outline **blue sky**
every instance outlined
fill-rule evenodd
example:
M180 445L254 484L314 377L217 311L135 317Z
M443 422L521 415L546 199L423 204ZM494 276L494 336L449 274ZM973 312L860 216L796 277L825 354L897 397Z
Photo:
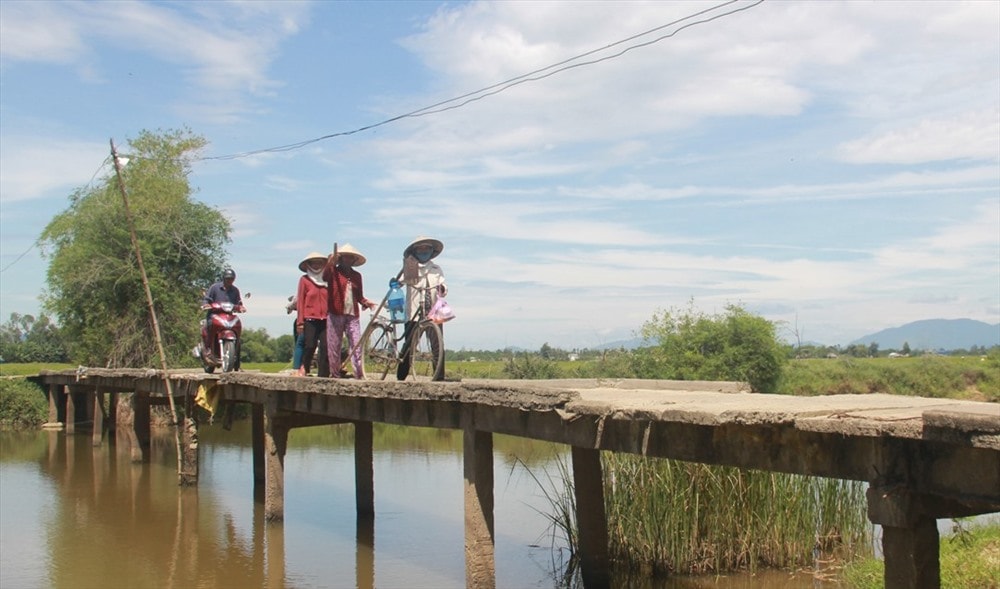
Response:
M241 289L252 294L244 324L279 336L291 329L283 307L298 278L297 264L308 252L350 242L369 257L363 271L367 296L378 299L401 265L401 250L418 234L438 237L456 319L445 327L448 348L591 347L630 338L658 310L694 308L713 314L733 302L780 324L785 338L836 344L922 318L965 318L1000 323L1000 2L450 2L4 2L0 8L0 316L39 312L47 262L33 243L73 190L112 170L106 164L111 138L123 149L142 130L189 128L210 142L189 178L199 199L223 211L234 223L230 255ZM211 159L351 132L584 55L565 69L453 108L307 144L300 149L228 159Z

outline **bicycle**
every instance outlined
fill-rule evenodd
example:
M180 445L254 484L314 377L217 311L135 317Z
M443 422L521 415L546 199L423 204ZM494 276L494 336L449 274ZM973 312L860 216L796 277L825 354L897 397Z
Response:
M389 292L374 313L361 338L363 373L369 378L384 380L389 373L395 374L398 366L404 359L404 355L409 355L409 369L406 380L443 380L444 356L443 335L440 325L427 317L428 310L422 305L417 305L417 310L409 319L412 323L409 349L406 348L406 337L405 326L402 334L397 334L397 326L409 324L398 321L393 321L388 312L386 304ZM420 291L427 291L434 287L415 287Z

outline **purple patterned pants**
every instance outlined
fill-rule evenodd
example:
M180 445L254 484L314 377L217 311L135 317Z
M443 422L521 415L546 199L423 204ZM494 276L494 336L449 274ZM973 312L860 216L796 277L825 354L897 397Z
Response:
M327 356L329 360L331 377L336 378L341 377L340 364L343 337L346 329L348 342L351 350L351 360L354 371L355 377L360 379L364 377L362 370L361 359L362 351L360 347L360 322L358 316L348 315L339 315L329 314L326 333L327 341Z

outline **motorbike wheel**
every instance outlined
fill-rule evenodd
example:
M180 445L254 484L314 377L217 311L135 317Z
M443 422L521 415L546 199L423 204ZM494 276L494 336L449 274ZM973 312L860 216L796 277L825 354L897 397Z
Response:
M235 370L237 361L236 350L236 343L231 340L226 340L222 342L221 350L222 370L224 372L230 372Z

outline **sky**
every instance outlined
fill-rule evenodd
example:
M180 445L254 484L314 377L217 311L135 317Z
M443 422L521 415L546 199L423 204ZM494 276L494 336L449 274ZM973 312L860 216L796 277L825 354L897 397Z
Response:
M228 259L248 300L243 325L277 336L292 331L284 306L299 279L298 263L309 253L349 243L365 254L365 295L380 300L401 265L403 249L418 236L433 236L446 246L439 258L456 318L444 327L448 349L592 348L629 340L660 312L722 313L733 304L775 322L782 339L839 346L882 329L922 319L971 319L1000 324L1000 2L869 1L600 2L58 2L0 1L0 317L40 312L48 260L35 242L49 221L68 207L70 193L110 174L110 139L124 152L139 132L188 128L208 141L189 178L197 199L223 212L233 223Z

